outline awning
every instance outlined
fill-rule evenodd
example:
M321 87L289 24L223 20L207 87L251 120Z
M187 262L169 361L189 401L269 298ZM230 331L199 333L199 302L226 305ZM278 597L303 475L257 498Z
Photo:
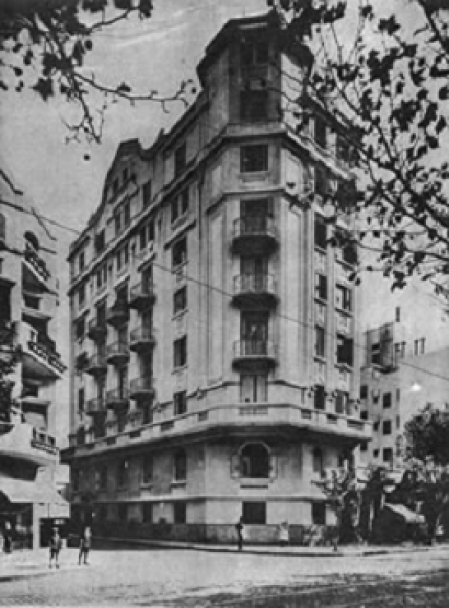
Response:
M3 493L11 503L33 504L37 503L44 504L53 504L65 506L69 503L53 488L39 487L35 482L5 477L0 477L0 493Z
M383 507L389 509L398 515L403 518L406 523L415 524L420 524L425 523L425 519L423 515L416 513L405 506L400 504L392 504L386 503Z

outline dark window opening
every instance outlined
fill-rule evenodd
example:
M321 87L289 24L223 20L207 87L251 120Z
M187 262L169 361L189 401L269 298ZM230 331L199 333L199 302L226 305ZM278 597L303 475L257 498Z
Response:
M84 411L85 399L85 390L84 388L80 388L78 391L78 409L81 413L82 412Z
M153 523L153 504L150 502L146 502L142 503L142 523L147 524L149 524Z
M143 186L143 194L142 192L143 198L143 205L144 207L149 205L151 201L152 195L152 184L151 180L148 180Z
M175 267L181 265L187 261L187 240L184 236L184 238L178 241L173 245L172 252L172 266Z
M119 488L122 488L127 486L128 482L128 470L129 464L127 460L123 460L125 461L120 462L118 466L117 479L117 483Z
M315 141L317 145L326 150L327 142L327 126L325 122L321 119L318 116L315 120Z
M240 376L240 400L242 403L265 402L267 401L267 384L268 380L266 375L262 374L249 374Z
M174 342L174 367L176 368L181 367L187 364L187 337L185 336Z
M268 95L266 90L249 90L241 93L240 96L240 117L241 121L250 123L267 121L268 117Z
M314 225L314 230L315 246L324 249L327 247L327 227L323 217L316 215Z
M247 67L257 65L264 65L268 63L268 46L266 42L252 41L244 41L241 46L241 62L242 66Z
M384 448L383 451L383 462L387 462L391 463L393 460L393 449L391 448Z
M173 298L174 306L174 313L175 315L187 309L187 287L184 287L176 292L175 293Z
M242 502L242 512L243 520L245 524L262 525L266 524L266 502Z
M321 502L312 502L312 523L315 525L326 525L326 508L325 503Z
M323 470L323 453L321 448L317 447L313 449L313 472L317 473L321 473Z
M384 393L382 399L383 408L390 408L392 404L392 395L389 391L389 393Z
M335 306L340 309L349 312L352 310L352 291L347 287L342 286L337 284L335 292Z
M314 348L315 352L315 356L324 357L325 355L325 329L319 326L315 326L315 343Z
M175 177L177 177L184 169L186 165L186 144L185 142L175 150Z
M314 392L314 408L318 410L325 410L325 400L326 398L325 393L325 389L323 385L315 385Z
M187 395L186 391L181 391L174 394L174 415L181 415L187 412Z
M153 477L153 460L152 456L146 456L143 461L142 472L142 479L144 483L149 483L152 481Z
M187 459L185 450L180 449L175 452L174 459L174 481L186 481L187 475Z
M353 363L353 340L344 336L337 335L336 344L336 360L337 364L344 364L352 367Z
M269 454L267 448L262 444L248 444L243 447L240 454L241 476L251 478L269 478Z
M392 425L390 420L385 420L384 422L383 420L382 431L383 435L390 435L392 431Z
M324 275L315 272L315 297L323 300L327 300L327 277Z
M242 173L246 173L263 172L268 170L268 145L251 145L249 146L244 146L240 148L240 169Z
M361 385L360 388L360 399L367 399L368 397L368 386L366 385Z
M178 501L174 503L174 523L177 524L185 524L187 519L186 516L186 510L187 512L186 503L184 502Z

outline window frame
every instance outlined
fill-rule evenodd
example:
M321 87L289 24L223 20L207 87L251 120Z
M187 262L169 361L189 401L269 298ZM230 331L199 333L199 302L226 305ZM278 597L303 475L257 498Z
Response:
M173 455L173 482L181 482L185 483L187 480L187 454L185 448L178 448Z
M315 325L314 338L315 338L314 343L314 356L316 357L325 358L326 352L326 338L325 333L326 335L325 329L319 325Z
M186 366L188 358L187 353L187 336L185 335L173 341L173 363L174 369L178 369Z
M315 272L314 295L315 298L320 300L327 303L328 293L328 285L327 276L319 272Z
M187 286L184 286L174 292L173 297L173 315L175 316L184 313L187 309Z
M240 174L266 173L269 169L269 148L268 144L248 144L240 146ZM259 152L260 157L257 156Z
M187 413L187 391L178 391L173 394L173 412L174 416L179 416Z
M176 268L186 263L188 258L188 253L187 238L188 237L184 236L173 243L172 248L172 268ZM178 252L182 257L182 259L178 261L178 260L175 261L176 256L177 258Z

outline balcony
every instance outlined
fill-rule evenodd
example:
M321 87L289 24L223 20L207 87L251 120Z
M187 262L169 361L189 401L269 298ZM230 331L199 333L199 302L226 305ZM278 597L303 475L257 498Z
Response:
M85 371L88 375L96 376L105 374L107 371L107 366L106 359L104 354L96 353L89 358L86 364Z
M129 320L129 307L126 301L117 300L115 304L108 309L106 316L106 322L115 327L119 327L125 323Z
M155 298L154 289L152 285L146 285L142 283L133 286L130 290L129 303L129 307L138 310L143 310L148 308L154 304Z
M234 277L234 286L233 303L237 306L257 308L266 308L274 306L277 302L276 287L276 282L274 276L269 274L242 274Z
M130 356L129 347L127 343L118 341L114 343L107 346L106 353L106 359L108 364L119 365L117 366L126 364L129 360Z
M96 341L102 340L106 337L107 333L107 329L106 322L105 318L99 318L97 317L90 320L88 326L88 330L87 335L91 340Z
M86 402L85 410L87 414L94 416L100 414L106 414L106 403L104 397L96 397L98 398L91 399Z
M130 385L130 398L137 401L145 399L150 400L153 398L155 393L154 388L154 379L147 377L142 377L131 380Z
M274 220L273 218L266 216L249 216L236 219L233 224L232 247L235 254L258 255L268 253L276 247L278 243L278 235Z
M277 356L276 347L273 342L266 340L253 340L249 339L234 342L233 355L233 363L235 367L242 368L267 368L275 366Z
M0 459L7 457L29 462L37 466L44 465L48 465L52 462L56 462L58 457L59 451L54 437L44 432L38 430L28 423L20 422L12 422L10 423L0 422Z
M129 349L134 352L147 352L153 348L155 344L155 339L152 327L140 327L131 331L130 338Z
M31 339L22 341L23 363L24 376L26 377L50 381L61 378L66 368L60 357L59 353L56 350L55 342L43 333L36 333L34 329L31 333Z
M106 406L108 409L121 410L127 409L129 405L129 392L127 388L118 388L107 391L106 396Z
M45 261L40 256L28 241L26 244L24 257L22 258L25 269L24 279L26 284L34 288L41 289L43 286L47 291L48 287L48 282L51 275L47 268Z

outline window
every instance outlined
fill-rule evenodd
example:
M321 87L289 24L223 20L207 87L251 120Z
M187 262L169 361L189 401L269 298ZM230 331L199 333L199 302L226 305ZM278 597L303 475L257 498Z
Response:
M265 402L267 401L267 376L263 374L249 374L247 375L241 375L240 380L240 400L242 403Z
M150 502L145 502L143 503L142 504L142 523L149 524L153 523L153 504Z
M368 450L368 443L364 442L360 444L360 451L363 452L367 452ZM365 420L369 419L366 416Z
M396 361L398 358L403 358L405 354L405 342L400 342L402 343L395 343L394 347L395 349L395 357Z
M147 484L152 482L153 476L153 459L151 455L146 455L143 460L142 467L142 479L143 483Z
M357 263L357 248L355 244L356 243L347 243L342 249L342 257L343 261L347 263L352 265Z
M148 180L143 186L142 197L143 195L143 206L145 207L149 205L151 201L152 195L152 184L151 180Z
M103 229L102 231L95 235L95 249L97 253L98 253L102 252L105 248L105 232Z
M171 203L171 223L174 223L178 218L178 199L176 198L174 198Z
M175 160L174 158L175 166L175 177L179 176L184 169L186 165L186 142L185 142L175 150Z
M352 293L350 289L343 286L337 285L335 292L335 305L336 307L349 312L352 310Z
M323 385L316 385L314 391L314 408L318 410L325 410L325 390Z
M385 435L390 435L392 431L392 425L390 420L384 420L382 426L382 434Z
M242 43L241 48L241 64L246 67L256 65L262 65L267 64L268 60L268 46L266 42L262 41L257 41L253 40Z
M321 449L322 448L316 447L313 450L313 472L317 473L321 473L323 470L323 453Z
M337 142L336 146L337 150L337 158L345 163L349 162L350 158L350 148L347 142L341 135L337 135Z
M76 321L76 336L78 340L82 340L84 338L85 332L85 318L83 315L81 318Z
M325 221L321 216L315 214L314 231L314 235L315 247L319 247L323 249L327 248L327 229Z
M395 310L395 320L396 322L400 322L400 314L401 310L400 307L396 307Z
M174 307L174 313L175 315L181 312L186 310L187 306L187 288L186 286L175 292L173 297Z
M242 514L244 523L248 525L266 525L266 503L259 501L257 502L242 502Z
M79 256L79 270L81 273L85 266L85 253L86 252L82 251Z
M268 120L268 94L266 90L247 90L240 93L240 118L242 122L262 122Z
M2 214L0 214L0 240L1 240L5 241L6 237L6 220L4 215Z
M189 189L187 186L179 197L180 201L181 215L183 215L187 213L189 208Z
M83 412L84 411L85 399L85 390L84 388L80 388L78 391L78 408L79 412Z
M107 268L106 264L96 272L96 284L97 290L101 289L103 286L107 284Z
M175 452L174 459L174 481L186 481L187 475L187 462L186 453L184 449L180 449Z
M348 412L348 402L349 398L348 393L345 392L340 390L336 390L335 403L335 412L338 414L344 414Z
M177 368L187 365L187 337L185 336L179 339L174 342L174 367Z
M364 421L370 420L369 419L369 414L367 410L364 410L360 412L360 419Z
M401 424L400 416L398 414L396 417L396 428L399 429Z
M114 217L114 221L115 235L117 236L121 231L121 213L119 212L117 212Z
M414 355L418 355L419 353L419 340L415 340L414 343Z
M326 507L324 502L312 502L312 523L315 525L326 525Z
M265 445L258 443L252 443L250 444L246 444L242 449L240 453L240 469L242 477L251 478L269 478L269 454Z
M128 226L131 220L131 210L130 203L131 202L127 201L124 206L124 225L127 226Z
M425 338L421 338L419 342L420 342L420 354L424 354L425 352Z
M174 394L174 415L181 415L187 412L187 396L186 391L181 391Z
M186 522L186 503L182 501L178 501L174 502L174 523L177 524L185 524Z
M175 243L174 244L172 250L172 267L179 266L187 261L187 241L186 236Z
M263 172L268 170L268 145L249 145L240 147L240 171L243 173Z
M393 459L393 449L391 448L384 448L383 451L383 462L387 462L391 463Z
M319 273L315 273L315 297L323 300L327 300L327 277Z
M327 126L325 122L320 118L316 116L315 123L315 141L317 145L324 149L326 148L327 138Z
M189 207L189 189L187 186L178 197L177 195L172 201L171 206L171 222L173 223L179 218L183 216L188 213Z
M126 243L117 251L116 256L116 266L117 272L127 267L129 263L129 250L128 243Z
M119 503L118 506L118 517L119 521L123 522L127 522L128 518L128 505L125 503Z
M74 492L78 492L80 488L80 477L81 477L79 469L72 469L71 472L71 482L72 488Z
M392 404L392 396L391 392L387 392L389 393L384 393L382 399L382 404L384 409L390 408Z
M347 365L352 367L353 363L353 340L344 336L337 335L336 340L336 360L337 364Z
M361 385L360 388L360 399L367 399L368 397L368 386L366 385Z
M315 325L315 356L325 357L325 332L324 328Z
M328 193L328 174L325 168L320 165L316 165L315 170L315 191L318 196L326 197Z
M123 461L119 463L118 467L117 478L117 484L119 488L122 488L127 486L128 482L128 472L129 464L127 460L123 460Z
M99 472L99 477L98 475L99 481L99 489L104 491L107 487L108 474L108 470L106 465L104 465L100 467Z
M373 430L377 432L379 430L379 426L380 424L378 421L374 423L373 426Z
M400 401L400 388L397 388L396 391L396 402L399 403Z
M78 301L79 307L80 309L84 307L85 301L85 284L83 283L84 284L80 285L78 293Z
M374 449L373 452L373 456L374 458L378 458L379 456L379 449Z

